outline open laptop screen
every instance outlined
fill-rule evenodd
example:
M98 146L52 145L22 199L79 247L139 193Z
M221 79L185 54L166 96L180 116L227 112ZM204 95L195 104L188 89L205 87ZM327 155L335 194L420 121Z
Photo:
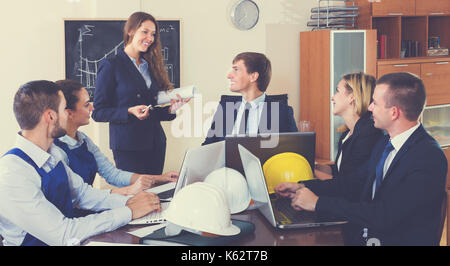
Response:
M285 152L293 152L302 155L309 163L314 173L315 150L316 136L315 132L290 132L288 133L277 133L257 135L258 136L232 135L226 136L225 141L225 150L226 154L225 158L226 162L226 166L234 169L245 175L244 169L242 163L241 157L238 150L238 143L244 147L258 158L262 165L271 157L277 154Z

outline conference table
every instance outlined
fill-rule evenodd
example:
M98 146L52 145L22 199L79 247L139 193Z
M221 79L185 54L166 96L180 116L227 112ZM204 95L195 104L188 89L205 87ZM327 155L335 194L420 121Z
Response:
M232 219L250 222L255 225L255 232L242 238L238 241L231 244L234 246L322 246L343 246L342 225L325 226L309 228L282 230L273 227L258 210L249 210L238 214L232 215ZM85 245L92 241L99 242L107 242L113 244L139 244L140 238L127 233L144 227L147 225L127 225L114 231L97 235L87 239L81 245Z

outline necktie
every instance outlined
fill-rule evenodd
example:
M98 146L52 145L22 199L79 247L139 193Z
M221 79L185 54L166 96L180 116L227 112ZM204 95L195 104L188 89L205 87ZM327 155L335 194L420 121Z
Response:
M243 114L240 123L239 130L239 134L245 134L246 132L248 120L249 113L251 106L251 104L247 102L245 105L244 113Z
M389 140L385 147L381 158L376 167L376 171L375 188L375 194L381 183L383 179L383 170L386 159L389 154L394 148L390 140Z

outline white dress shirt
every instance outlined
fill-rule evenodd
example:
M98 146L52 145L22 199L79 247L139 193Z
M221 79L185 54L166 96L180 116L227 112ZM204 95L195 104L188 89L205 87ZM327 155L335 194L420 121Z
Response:
M337 162L337 168L339 172L340 168L340 167L342 159L342 150L341 148ZM349 132L342 141L341 145L343 145L348 138L349 140L350 135Z
M413 133L420 125L420 123L416 123L418 124L409 129L396 136L390 140L394 148L388 155L386 158L383 168L383 179L391 164L396 155L403 145ZM375 193L376 186L376 182L373 183L372 192L372 198L374 197Z
M65 245L82 241L91 236L101 233L114 230L128 223L132 217L131 210L125 205L128 198L117 194L111 194L107 191L95 189L83 182L82 178L76 174L63 162L68 178L73 205L81 208L97 211L108 210L101 213L89 215L85 217L71 219L64 216L57 207L46 199L41 189L41 177L34 167L16 155L9 154L0 158L0 234L4 237L3 245L20 245L28 232L48 245ZM36 164L47 172L53 169L63 158L62 150L52 143L48 153L36 145L18 134L15 146L27 154Z
M265 101L266 94L264 92L262 95L250 102L247 102L252 106L249 110L248 118L246 128L246 133L251 136L256 136L258 133L258 128L260 119L264 105ZM238 110L236 120L234 124L233 133L231 133L235 135L239 133L239 129L247 101L242 97L242 102Z

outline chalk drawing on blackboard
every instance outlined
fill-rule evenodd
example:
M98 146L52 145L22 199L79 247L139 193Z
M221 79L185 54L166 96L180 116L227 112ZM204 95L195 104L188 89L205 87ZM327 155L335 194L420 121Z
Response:
M75 64L75 68L81 84L84 84L91 97L93 97L92 93L95 89L95 85L97 77L98 67L101 61L108 57L112 55L116 55L119 49L123 48L123 40L100 58L96 59L90 59L83 55L83 40L85 36L93 36L92 29L96 27L92 25L83 25L78 29L79 35L77 46L79 50L79 62Z
M85 86L92 100L95 91L97 72L102 60L115 56L124 46L122 38L123 27L125 22L124 20L65 20L65 46L66 78L76 80ZM160 30L161 46L163 58L170 82L176 87L180 87L180 22L176 20L159 20Z
M85 84L87 90L92 93L95 88L95 84L97 76L98 66L101 61L107 58L112 55L117 55L118 49L124 48L123 47L124 42L122 41L100 58L95 60L89 59L83 55L83 36L93 36L91 28L93 28L96 26L88 25L83 25L79 30L80 33L77 45L79 48L79 53L80 55L79 62L76 66L77 76L80 76L80 84ZM165 67L168 73L169 79L172 84L174 84L173 65L165 63ZM168 62L169 58L169 47L164 47L160 50L162 50L163 60Z

